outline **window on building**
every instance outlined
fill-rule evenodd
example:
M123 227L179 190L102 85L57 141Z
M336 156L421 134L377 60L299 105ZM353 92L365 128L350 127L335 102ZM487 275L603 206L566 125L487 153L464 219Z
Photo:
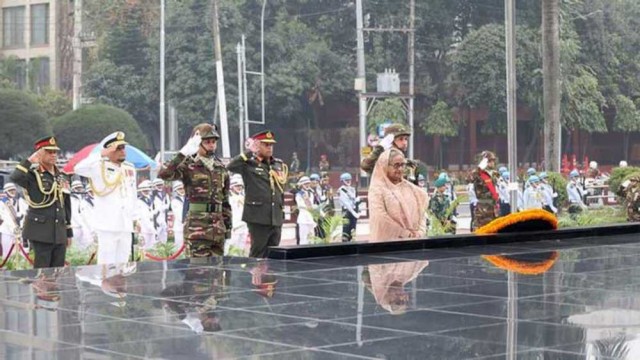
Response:
M3 47L22 47L25 45L24 40L25 10L25 6L18 6L16 7L7 7L2 9L3 15Z
M36 90L39 94L47 89L50 85L50 62L48 57L40 57L31 61L37 61L37 66L38 64L37 70L38 72L36 76L37 84L36 83L37 88Z
M27 64L25 60L21 59L16 61L14 76L14 81L18 89L25 89L27 84Z
M31 45L44 45L49 43L49 4L39 4L31 6Z

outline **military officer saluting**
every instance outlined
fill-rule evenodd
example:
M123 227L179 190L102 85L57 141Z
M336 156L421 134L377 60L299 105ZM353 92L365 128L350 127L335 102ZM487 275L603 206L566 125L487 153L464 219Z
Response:
M184 237L187 242L187 255L193 257L200 257L223 256L225 241L231 237L231 207L229 201L229 174L219 158L214 155L219 137L216 127L210 124L203 123L196 126L193 130L192 136L179 153L160 170L158 176L165 181L181 181L185 189L188 208Z
M35 146L36 151L28 159L21 162L11 174L11 181L25 189L25 199L29 207L24 223L23 238L29 240L35 252L34 268L55 267L64 266L66 247L70 246L73 235L71 224L71 205L68 185L68 181L56 166L57 154L60 149L54 137L47 137L36 141Z
M98 244L97 259L97 264L108 264L128 262L131 254L137 196L136 179L136 171L133 165L126 161L126 147L125 134L121 132L114 132L103 139L99 145L100 152L95 152L76 164L74 171L78 175L88 178L90 188L95 196L91 222L93 230L96 234Z
M282 225L284 216L284 189L288 176L287 166L279 159L273 157L273 146L276 142L273 132L266 130L252 136L245 144L247 151L232 159L227 167L230 172L241 174L245 185L245 201L242 220L246 222L251 236L251 242L250 257L266 257L269 246L276 246L280 243Z
M387 127L384 132L385 136L374 148L370 155L361 161L361 169L367 173L372 174L375 164L382 153L386 150L392 147L401 150L406 158L409 143L409 139L411 135L411 131L401 124L392 124ZM404 178L417 185L418 183L418 161L412 160L407 158L407 164L405 168Z

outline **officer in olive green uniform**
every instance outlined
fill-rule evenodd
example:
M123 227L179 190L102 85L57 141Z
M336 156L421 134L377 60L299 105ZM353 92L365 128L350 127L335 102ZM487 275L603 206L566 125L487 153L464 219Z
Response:
M362 160L361 165L361 169L370 175L373 171L375 165L380 155L386 150L392 147L401 150L406 158L408 146L408 140L412 133L403 124L392 124L385 129L384 137L373 150L368 157ZM419 173L418 169L419 161L407 159L407 165L405 168L405 179L417 185ZM421 175L426 176L426 174Z
M469 181L473 184L474 190L478 201L474 211L474 228L477 229L493 221L497 216L497 211L496 207L499 200L499 196L497 190L497 176L495 173L495 168L496 158L495 154L489 151L483 151L479 157L479 165L471 172Z
M433 215L442 225L446 233L455 233L455 223L453 220L453 213L447 214L451 203L448 197L445 193L447 184L447 180L444 178L438 178L435 182L436 191L429 201L429 210Z
M210 124L203 123L198 125L194 128L192 136L187 143L174 158L160 170L158 176L167 181L182 181L188 201L188 212L184 234L188 246L187 251L188 256L195 257L208 257L216 255L223 256L225 240L230 238L231 228L231 209L229 201L229 176L223 163L214 154L219 136L216 128Z
M627 220L630 222L640 222L640 176L636 175L633 175L622 183L619 188L617 193L620 197L624 198L624 202L627 212Z
M17 166L10 177L13 182L25 189L25 198L29 206L24 223L22 234L23 238L29 241L35 252L34 268L55 267L64 266L66 247L70 245L73 234L71 226L71 211L70 192L68 188L68 180L56 166L57 154L60 149L54 137L47 137L36 141L35 146L36 152Z
M226 168L232 172L241 174L245 185L245 200L242 220L246 222L251 236L251 242L250 257L267 257L268 247L279 245L284 214L284 189L288 176L287 166L279 159L273 157L273 146L276 142L274 134L270 131L266 130L251 137L246 143L247 151L232 159Z

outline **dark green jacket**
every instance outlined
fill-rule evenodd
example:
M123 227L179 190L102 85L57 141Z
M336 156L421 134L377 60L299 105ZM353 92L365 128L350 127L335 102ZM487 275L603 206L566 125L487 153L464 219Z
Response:
M30 198L31 202L24 221L22 236L26 240L52 244L66 244L68 238L73 237L71 225L71 205L69 192L61 193L57 191L50 195L46 195L42 193L38 184L37 178L41 179L42 187L45 192L50 191L55 182L60 189L67 180L64 175L56 167L55 176L41 168L33 166L28 160L23 160L10 175L11 181L25 189L25 193ZM31 205L40 203L51 205L43 208L34 208ZM55 195L55 201L50 201Z
M284 215L284 195L281 188L272 177L271 170L282 173L284 169L283 162L279 159L273 158L259 162L252 152L248 151L232 159L226 167L229 171L240 174L243 178L245 189L245 201L242 220L248 223L275 226L282 226Z

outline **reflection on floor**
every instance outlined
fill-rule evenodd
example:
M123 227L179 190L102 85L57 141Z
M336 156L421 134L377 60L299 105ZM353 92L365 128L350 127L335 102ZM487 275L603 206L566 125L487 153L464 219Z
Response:
M640 244L630 237L600 246L597 239L587 239L582 243L557 241L357 256L312 259L301 261L260 261L236 258L81 267L52 271L1 272L0 277L0 359L239 359L556 359L640 359Z

